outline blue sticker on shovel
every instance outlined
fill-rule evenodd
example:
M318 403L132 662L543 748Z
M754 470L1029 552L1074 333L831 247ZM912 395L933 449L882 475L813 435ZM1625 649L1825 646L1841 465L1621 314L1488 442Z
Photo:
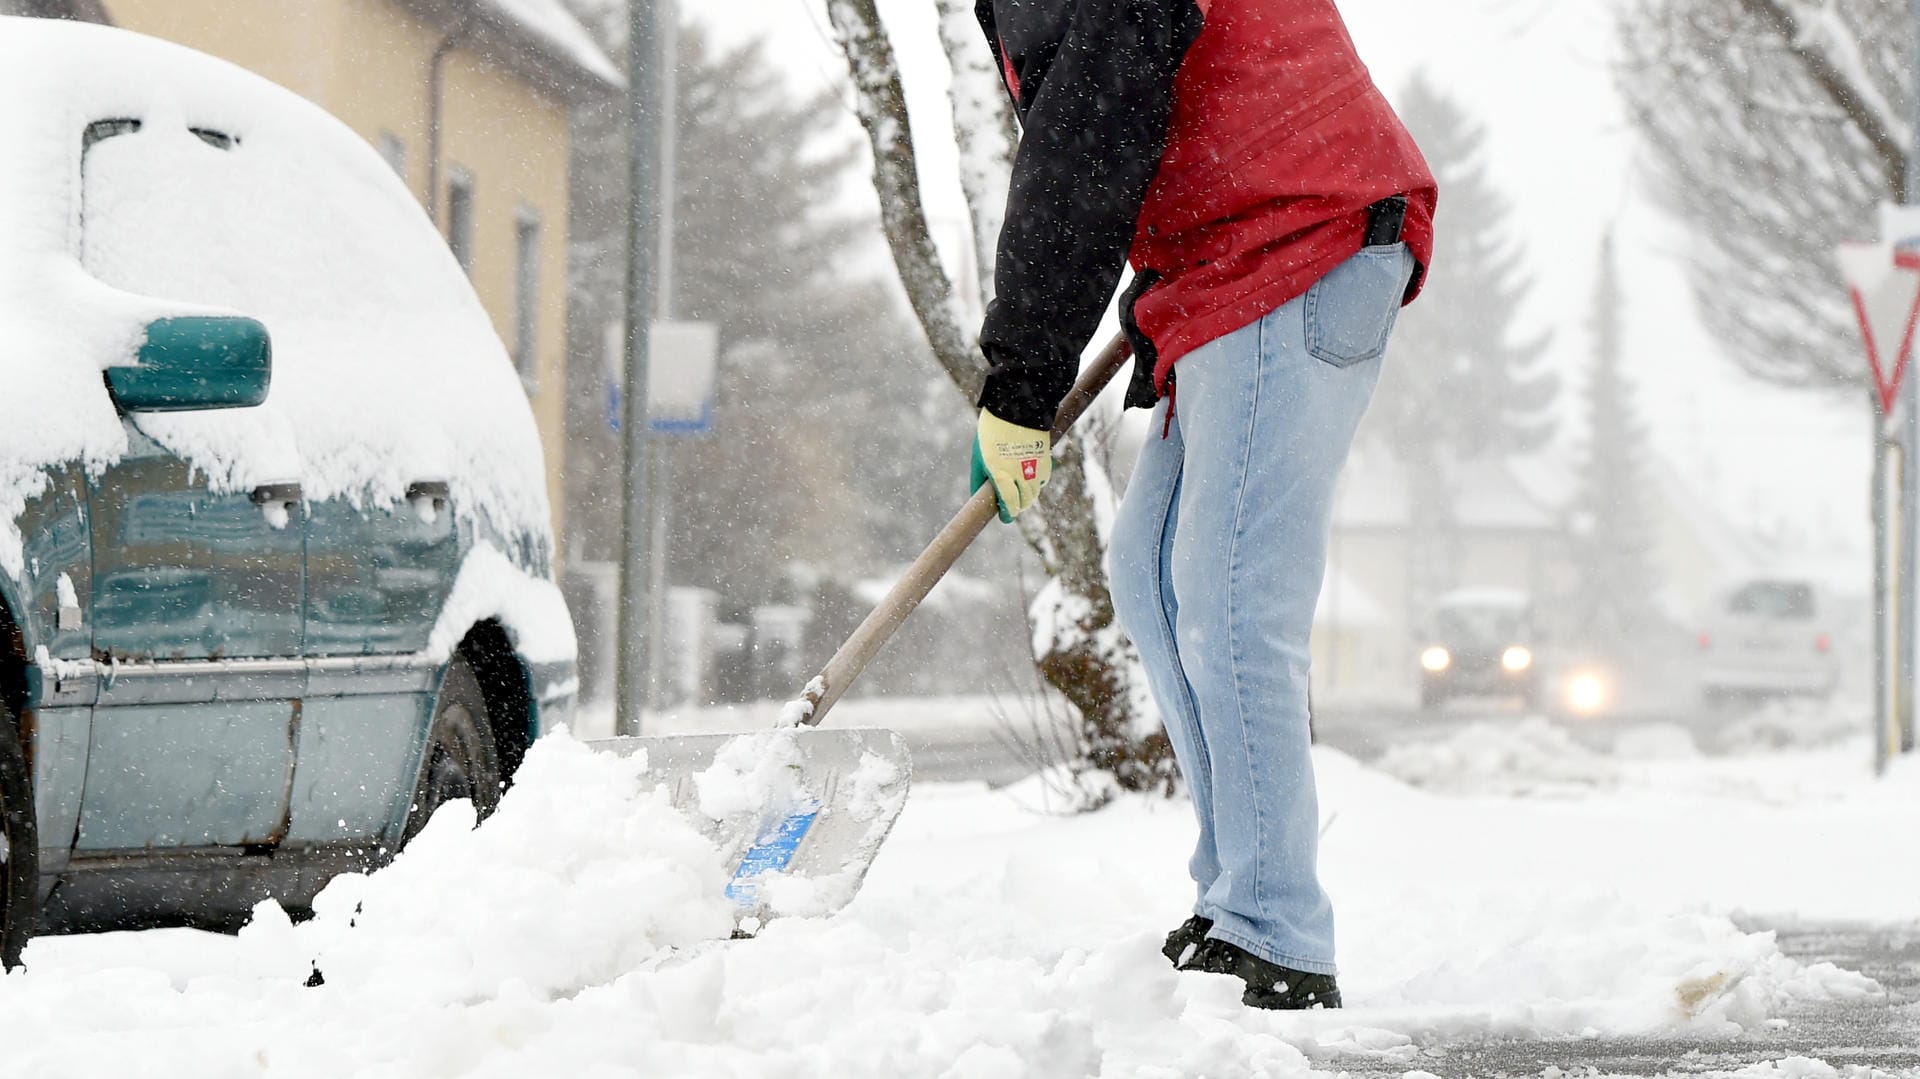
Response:
M789 865L799 845L818 816L821 806L816 801L766 825L743 856L725 894L740 907L749 908L757 898L758 884L756 879L766 873L782 871Z

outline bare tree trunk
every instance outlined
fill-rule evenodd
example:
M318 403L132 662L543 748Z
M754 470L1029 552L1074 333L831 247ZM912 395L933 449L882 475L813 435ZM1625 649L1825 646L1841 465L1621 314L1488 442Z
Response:
M1086 440L1076 436L1057 448L1055 469L1037 507L1018 518L1022 536L1038 554L1050 581L1032 607L1038 670L1078 712L1074 771L1108 771L1124 790L1171 789L1174 770L1169 744L1152 715L1135 652L1117 627L1103 565L1106 541L1100 522L1112 518L1113 491L1106 473L1086 452ZM970 403L976 399L986 368L974 333L959 328L953 284L940 264L927 226L898 66L873 0L828 0L833 30L852 72L859 117L869 136L885 234L914 312L921 318L940 363ZM1014 144L1011 115L986 48L965 16L969 7L960 0L940 0L942 41L954 66L953 106L962 159L961 180L974 220L983 299L990 295L993 260Z
M875 188L879 196L882 226L911 307L925 330L937 361L969 400L976 398L985 377L985 362L970 337L961 329L952 285L938 257L925 214L903 88L896 59L873 0L829 0L828 11L836 39L848 61L854 87L856 112L872 146Z
M1860 135L1870 143L1889 177L1904 177L1906 170L1906 149L1911 137L1891 103L1863 78L1865 68L1860 57L1860 45L1834 13L1823 8L1811 10L1790 0L1741 0L1746 9L1776 33L1788 51L1798 59L1810 79L1830 98Z

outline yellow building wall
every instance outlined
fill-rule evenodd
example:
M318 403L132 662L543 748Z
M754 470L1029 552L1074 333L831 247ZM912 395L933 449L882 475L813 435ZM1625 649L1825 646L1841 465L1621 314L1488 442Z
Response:
M539 221L535 356L528 392L545 448L548 483L559 537L565 421L565 322L567 302L567 219L570 146L566 105L537 94L468 53L456 52L447 64L440 204L444 215L448 177L456 166L472 176L475 213L472 280L504 341L514 342L516 228L522 214L532 214Z
M509 350L514 340L516 225L523 212L538 216L539 230L535 357L527 389L544 450L555 537L562 536L568 197L570 130L567 106L467 48L455 47L443 62L439 227L445 233L446 186L457 167L473 180L474 222L471 276L476 292ZM417 21L384 0L108 0L107 9L115 25L193 47L235 63L314 100L376 146L384 134L402 141L406 182L423 204L427 201L431 59L445 32Z
M241 0L107 0L108 15L117 26L186 45L230 61L266 77L323 105L340 52L338 0L275 0L270 4Z

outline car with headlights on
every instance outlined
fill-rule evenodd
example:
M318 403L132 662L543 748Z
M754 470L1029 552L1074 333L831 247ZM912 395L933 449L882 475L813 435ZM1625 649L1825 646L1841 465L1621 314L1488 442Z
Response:
M1438 598L1430 613L1428 635L1418 657L1421 674L1421 706L1431 710L1459 697L1499 697L1517 699L1528 709L1536 703L1538 688L1536 664L1539 641L1530 597L1524 591L1496 588L1475 588L1452 591Z
M551 526L541 446L520 380L464 273L406 187L369 145L314 105L237 67L175 45L92 24L0 17L0 454L0 959L13 966L29 933L173 923L230 925L267 897L297 911L335 874L389 858L440 804L461 798L490 809L532 738L567 714L575 689L573 630L551 572Z

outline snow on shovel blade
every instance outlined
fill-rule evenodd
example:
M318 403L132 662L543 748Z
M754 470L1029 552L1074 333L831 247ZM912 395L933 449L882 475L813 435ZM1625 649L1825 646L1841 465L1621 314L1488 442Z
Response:
M823 915L838 910L852 899L905 803L911 780L911 759L900 737L890 730L789 728L755 733L626 737L589 742L593 749L625 755L646 754L648 779L667 789L675 806L720 848L733 872L726 894L735 902L741 923L750 930L770 917Z

